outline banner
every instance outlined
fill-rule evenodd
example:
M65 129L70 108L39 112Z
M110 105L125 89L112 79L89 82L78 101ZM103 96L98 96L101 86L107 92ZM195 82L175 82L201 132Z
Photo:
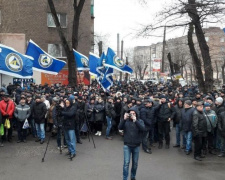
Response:
M154 59L153 62L153 70L151 71L156 72L160 72L161 68L160 69L161 65L161 61L163 60L159 59Z
M60 83L64 85L68 85L68 70L62 70L56 75L49 74L43 73L41 75L41 84L44 85L45 83L50 84L48 85Z
M75 59L75 61L77 68L78 71L88 70L90 69L89 66L89 59L84 55L75 50L73 50L74 55Z

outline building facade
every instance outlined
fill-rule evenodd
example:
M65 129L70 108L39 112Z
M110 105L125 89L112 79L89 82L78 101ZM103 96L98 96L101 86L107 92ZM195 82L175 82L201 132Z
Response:
M53 56L62 59L66 60L64 50L61 44L60 38L56 28L51 14L50 9L46 0L21 0L17 1L13 0L0 0L0 33L7 33L14 34L20 33L25 34L26 40L25 47L30 39L31 39L36 43L44 50ZM82 11L80 19L79 32L79 38L78 51L83 54L88 55L90 51L93 51L94 45L94 0L86 0ZM73 0L54 0L55 7L59 18L59 20L65 36L70 45L72 44L72 32L74 12L73 5Z

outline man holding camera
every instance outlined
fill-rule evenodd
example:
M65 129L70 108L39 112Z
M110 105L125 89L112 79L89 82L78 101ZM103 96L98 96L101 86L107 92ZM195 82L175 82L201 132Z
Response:
M130 161L131 153L132 155L132 161L131 176L131 180L135 180L138 163L140 147L140 145L142 141L142 137L144 130L145 132L145 127L144 122L140 119L138 118L138 114L136 108L132 108L127 112L129 113L125 113L119 125L119 130L124 130L124 156L123 175L123 180L127 180L128 178L128 174Z

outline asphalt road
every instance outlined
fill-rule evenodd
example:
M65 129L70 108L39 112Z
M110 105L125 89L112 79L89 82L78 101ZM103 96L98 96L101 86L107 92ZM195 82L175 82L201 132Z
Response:
M16 137L14 137L13 143L5 143L5 147L0 148L0 180L74 180L122 180L123 152L123 144L121 136L115 136L113 140L105 140L103 136L99 137L94 136L97 149L93 149L93 144L87 139L83 140L83 145L77 144L77 157L71 162L65 155L67 149L63 150L63 154L61 156L56 146L56 139L52 139L50 142L49 148L46 155L45 162L41 162L46 145L46 141L42 146L38 143L34 142L34 138L28 137L28 143L16 143ZM150 155L141 151L140 155L139 164L137 175L137 180L217 180L225 180L225 158L221 158L211 155L207 155L203 162L198 162L193 159L193 154L186 156L183 150L170 147L169 151L164 148L160 150L157 147L152 149L153 153ZM175 142L174 133L173 131L172 142Z

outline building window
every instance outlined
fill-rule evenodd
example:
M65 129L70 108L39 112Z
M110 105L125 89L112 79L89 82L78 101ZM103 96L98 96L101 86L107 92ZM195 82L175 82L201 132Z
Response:
M209 37L205 37L206 42L210 41L209 40Z
M225 39L223 37L222 39L221 37L220 42L225 42Z
M59 13L57 13L58 18L61 26L62 28L66 28L67 26L67 14ZM54 20L51 13L47 13L47 23L48 27L56 27Z
M60 57L65 57L65 54L64 49L63 49L61 44L48 44L48 53L52 56L57 58Z

